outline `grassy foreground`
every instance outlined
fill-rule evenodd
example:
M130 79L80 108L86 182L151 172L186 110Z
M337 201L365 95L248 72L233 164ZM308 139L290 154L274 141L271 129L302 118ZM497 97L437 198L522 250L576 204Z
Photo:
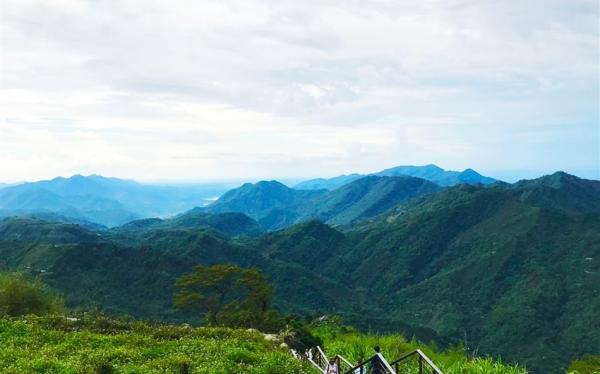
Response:
M69 320L63 317L29 317L18 320L0 319L0 372L5 373L195 373L310 373L308 369L275 343L266 340L260 332L223 328L191 328L179 326L153 326L138 322L116 322L105 319Z
M0 373L163 373L259 373L286 374L315 373L311 368L292 358L286 349L267 339L259 331L227 328L193 328L185 326L153 325L144 322L116 320L100 316L80 316L76 319L55 316L12 318L0 318ZM461 347L442 351L434 347L407 340L403 336L395 334L381 335L360 333L350 328L327 324L312 326L312 333L321 338L328 355L340 354L354 362L361 358L371 357L373 345L380 345L386 358L392 359L420 347L446 374L518 374L527 373L523 367L502 363L499 359L485 358L470 358ZM583 374L596 373L596 356L577 362L575 370L568 370L570 374Z

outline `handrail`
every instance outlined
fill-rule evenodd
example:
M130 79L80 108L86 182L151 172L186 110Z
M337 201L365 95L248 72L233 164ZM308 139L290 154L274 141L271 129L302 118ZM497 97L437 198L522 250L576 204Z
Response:
M340 373L343 372L342 369L342 362L346 367L351 368L352 368L352 363L344 358L344 356L340 355L335 355L334 360L337 362Z
M320 346L316 346L316 348L318 352L321 356L322 357L327 361L328 361L327 358L326 354L324 352Z
M335 361L340 371L342 370L341 366L344 365L351 368L352 364L345 358L339 354L335 356L330 360L320 346L316 347L316 355L312 358L316 358L318 362L313 362L321 371L325 372L328 365L331 360Z
M390 363L385 358L381 353L377 353L368 359L354 366L346 359L342 355L337 355L332 359L336 361L340 373L349 374L354 374L359 369L366 369L368 364L375 362L379 365L385 374L397 374L400 369L400 365L407 363L410 358L416 355L418 367L418 374L423 374L427 373L434 374L444 374L433 362L428 356L419 349L415 350L404 354L401 357ZM323 350L319 345L312 349L317 350L313 356L311 349L306 352L307 356L303 357L308 361L323 374L325 374L330 361ZM350 369L341 369L342 363ZM299 355L295 354L296 358ZM361 370L361 373L366 372ZM293 351L292 354L296 353Z
M314 365L321 373L325 373L327 365L329 361L326 355L320 346L316 346L315 348L316 352L313 356L312 353L312 348L309 352L308 361Z
M392 368L391 366L381 353L377 353L377 355L382 363L383 363L384 367L387 371L392 374L396 374L396 373Z
M364 368L367 364L373 360L376 356L373 356L367 360L363 361L359 364L355 366L354 366L349 370L344 373L346 374L353 374L356 370L360 368Z
M373 362L376 358L383 366L384 371L385 370L386 374L396 374L396 372L381 353L378 353L373 356L367 360L353 367L349 370L344 373L347 374L354 374L354 373L357 369L364 368L366 367L368 363Z
M441 370L434 364L434 362L419 349L416 350L418 351L420 356L430 365L433 370L439 374L443 374Z
M396 369L394 370L398 371L400 365L405 361L412 356L416 355L418 358L419 374L423 374L423 361L429 366L432 371L432 374L444 374L433 362L428 356L419 349L414 350L414 351L407 353L403 355L399 358L390 364Z
M308 362L312 364L317 369L322 373L325 373L325 369L323 369L315 362L311 359L308 359Z
M317 358L320 358L320 367L321 365L324 371L326 367L329 362L329 360L323 350L320 346L318 346L316 347L317 351Z
M294 349L290 349L290 352L294 358L299 359L301 359L301 357L298 352Z

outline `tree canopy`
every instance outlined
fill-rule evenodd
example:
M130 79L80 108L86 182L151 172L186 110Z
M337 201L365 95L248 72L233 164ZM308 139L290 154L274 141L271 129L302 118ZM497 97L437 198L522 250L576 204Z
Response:
M277 318L276 313L271 310L271 302L273 295L273 288L266 280L263 274L257 269L252 268L246 269L233 265L226 264L210 266L197 265L192 273L183 276L178 279L175 286L177 290L174 300L175 308L197 311L203 315L206 324L216 326L228 326L262 328L274 323Z

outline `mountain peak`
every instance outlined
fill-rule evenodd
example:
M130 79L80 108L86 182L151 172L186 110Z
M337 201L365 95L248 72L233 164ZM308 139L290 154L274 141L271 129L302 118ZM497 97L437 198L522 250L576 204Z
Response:
M495 179L483 176L471 168L466 169L462 172L445 170L434 164L429 164L422 166L400 166L387 169L375 174L381 176L395 176L406 175L426 179L441 186L452 186L465 183L468 184L490 184L496 181Z
M464 170L463 169L462 174L473 175L481 176L481 174L477 172L473 169L472 168L468 168Z
M299 204L326 191L320 190L295 190L275 180L270 181L261 181L254 184L247 183L238 188L228 191L212 204L206 207L206 211L213 213L236 212L244 213L255 219L259 220L266 217L275 210L285 208Z
M573 184L587 181L585 180L573 175L567 173L563 171L556 171L556 172L534 179L526 179L518 181L515 185L516 187L535 186L544 186L553 188L558 189L563 187L568 184Z
M426 164L428 165L420 166L414 166L412 167L421 168L425 168L430 170L443 171L444 171L444 169L434 164Z
M590 212L600 212L600 181L583 179L569 174L561 171L535 179L529 180L522 180L508 187L517 192L521 200L530 202L536 205L560 210L573 213Z
M575 181L580 180L582 179L578 177L567 173L563 171L557 171L552 174L547 176L541 177L540 180L545 180L554 183L567 183L571 181Z
M289 189L290 188L280 182L275 180L269 180L271 181L262 180L264 181L260 181L255 184L256 186L264 188L272 188L272 187Z

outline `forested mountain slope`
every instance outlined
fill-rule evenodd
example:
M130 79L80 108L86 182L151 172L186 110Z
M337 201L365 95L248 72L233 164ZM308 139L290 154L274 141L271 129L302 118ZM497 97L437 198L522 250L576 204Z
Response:
M600 315L600 213L597 207L600 197L597 181L586 181L560 172L549 176L512 185L499 184L490 187L462 185L420 198L386 216L346 232L343 238L322 228L309 230L323 235L304 235L302 241L292 229L288 230L289 240L277 233L264 236L259 246L272 256L289 256L310 269L318 263L318 273L328 274L349 287L369 294L369 299L381 308L386 316L431 328L443 336L461 339L477 352L503 356L544 372L559 372L559 368L584 353L600 352L600 321L595 316ZM320 261L301 255L309 252L307 248L316 248Z
M264 228L271 230L284 228L293 224L312 219L317 219L332 224L348 224L376 216L414 197L438 191L438 186L424 179L403 176L397 177L387 177L367 176L349 183L333 191L319 190L312 191L291 189L276 181L262 182L255 184L246 184L239 188L228 192L211 205L204 209L208 212L214 213L231 212L240 212L248 215L259 221Z
M190 319L189 315L177 313L172 309L173 286L176 278L191 270L195 264L211 264L231 263L246 267L257 267L265 271L276 287L276 302L281 310L298 313L331 313L349 307L356 308L362 299L353 290L284 259L268 259L252 246L231 239L222 233L203 225L198 226L164 227L159 224L155 228L145 227L142 232L136 233L131 228L97 231L92 231L78 225L44 221L31 218L7 218L0 221L0 271L23 271L40 277L49 284L65 294L69 306L97 306L113 313L125 313L141 318L150 318L168 321Z

